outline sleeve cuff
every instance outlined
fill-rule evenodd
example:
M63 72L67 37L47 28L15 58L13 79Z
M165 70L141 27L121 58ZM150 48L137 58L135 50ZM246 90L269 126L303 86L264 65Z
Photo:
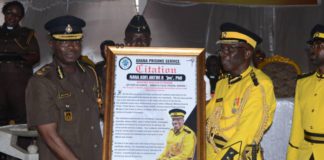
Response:
M222 160L233 160L235 155L236 155L240 152L238 152L232 148L229 148L225 154L221 159Z

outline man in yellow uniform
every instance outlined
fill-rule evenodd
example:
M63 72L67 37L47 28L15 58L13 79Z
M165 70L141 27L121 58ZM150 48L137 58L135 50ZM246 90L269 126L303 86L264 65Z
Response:
M317 66L317 71L300 77L297 81L295 96L295 103L293 117L293 121L287 155L287 160L324 160L324 124L323 126L324 118L324 100L323 102L324 94L324 29L324 25L316 25L311 32L311 38L308 42L311 46L311 51L310 58L313 64Z
M225 23L221 25L221 37L217 44L219 44L221 61L224 69L228 74L217 82L215 95L211 101L207 104L206 113L207 122L206 126L207 142L207 160L239 160L243 159L254 160L261 160L262 156L260 150L260 141L263 135L264 131L268 129L272 122L276 104L272 81L262 71L250 66L251 59L256 47L262 40L259 36L244 28L235 24L229 23Z
M178 109L173 109L169 111L169 113L172 119L172 123L173 127L169 132L167 139L167 143L162 153L158 159L161 160L191 160L193 159L196 145L196 140L195 133L188 127L184 125L184 117L186 113L184 110Z

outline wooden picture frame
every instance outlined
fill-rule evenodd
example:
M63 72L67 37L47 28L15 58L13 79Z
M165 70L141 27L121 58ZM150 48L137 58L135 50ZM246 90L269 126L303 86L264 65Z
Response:
M149 153L138 153L139 158L133 157L130 159L140 159L146 160L157 159L156 155L161 151L161 137L166 138L164 134L170 130L171 123L166 123L170 117L168 111L178 107L183 107L191 112L186 115L187 121L194 124L196 137L195 159L200 160L205 160L206 156L205 149L205 83L203 77L205 73L205 54L203 48L169 48L147 47L120 47L110 46L105 49L107 59L106 66L106 78L105 99L103 156L103 160L108 160L127 159L128 152L135 152L136 148L141 152L141 146L136 143L131 143L122 145L123 142L135 140L151 131L154 131L143 139L143 148L149 148ZM151 98L157 103L150 102L148 106L152 105L153 111L148 108L141 109L148 103L137 104L137 101L144 101ZM178 95L183 95L181 102L170 105L167 103L168 99L176 99ZM157 145L144 143L151 138L154 138ZM153 128L144 127L147 119ZM194 121L190 121L189 116L196 117ZM136 100L137 95L144 95L149 97L140 97ZM130 127L132 123L136 122L135 127ZM152 95L159 95L155 97L150 97ZM161 128L157 124L163 124ZM135 99L126 100L131 97ZM155 158L144 158L150 156ZM152 118L159 117L159 118L152 120ZM126 147L136 147L134 149ZM127 156L119 158L117 156ZM120 145L121 148L115 147ZM165 128L169 128L165 132ZM142 135L137 133L144 133Z

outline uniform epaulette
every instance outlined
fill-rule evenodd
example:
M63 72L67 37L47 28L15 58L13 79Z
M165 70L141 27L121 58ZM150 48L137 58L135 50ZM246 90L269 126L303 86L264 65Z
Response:
M314 74L316 72L309 72L311 73L306 73L299 75L297 75L297 79L300 79L308 77Z
M186 128L182 129L188 134L190 134L192 132L188 129Z
M89 66L95 67L95 63L87 56L81 56L80 60L79 61L79 62L83 62L81 63L85 65L91 65Z
M48 65L46 65L44 66L37 71L36 71L35 75L40 76L45 76L49 71L51 67Z
M259 84L258 80L254 72L252 71L250 74L250 76L253 82L254 86L258 86Z

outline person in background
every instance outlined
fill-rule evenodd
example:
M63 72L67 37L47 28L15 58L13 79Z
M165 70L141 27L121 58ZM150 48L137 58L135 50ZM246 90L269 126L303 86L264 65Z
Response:
M259 49L260 50L256 50L252 57L252 60L254 67L258 68L260 63L261 63L265 60L266 56L266 55L263 51Z
M95 65L95 70L97 74L100 81L101 91L103 93L103 97L105 97L106 82L106 78L107 72L106 72L107 67L106 66L107 58L105 54L105 47L108 46L113 46L116 44L111 40L104 40L100 45L101 56L102 56L104 60L99 62ZM103 135L104 123L104 106L100 115L100 126L102 135Z
M323 102L324 94L324 33L324 25L316 24L311 31L311 39L307 42L310 46L310 59L313 65L317 67L315 71L301 76L299 78L296 85L294 109L290 139L287 152L287 160L320 160L324 159L324 129L323 125L324 119L324 100Z
M215 55L210 55L206 60L206 76L208 77L210 85L210 89L209 94L210 94L212 98L215 92L216 83L217 83L219 77L222 73L221 69L221 65L220 58Z
M225 23L220 26L221 34L220 40L216 42L219 44L221 61L224 70L228 75L219 80L216 85L215 95L206 106L206 138L207 149L206 147L207 160L222 160L226 159L233 160L245 159L262 160L260 142L264 133L271 126L276 106L276 101L273 86L271 79L260 70L250 66L253 52L257 46L262 40L258 35L238 25L231 23Z
M113 46L115 45L114 41L110 40L107 40L103 41L100 45L100 49L101 55L103 59L103 61L98 62L95 66L96 74L97 72L98 77L100 77L101 82L103 89L105 89L106 79L105 81L106 77L106 64L107 58L105 54L105 46Z
M4 16L4 22L0 29L0 93L0 125L17 124L26 123L25 89L28 82L33 73L33 66L39 62L40 58L38 43L33 30L19 25L19 22L24 18L25 10L22 4L17 1L6 2L2 9L2 12Z
M26 99L28 126L31 128L36 128L40 136L38 140L39 144L39 159L44 160L54 160L59 159L74 160L78 159L91 160L102 160L102 137L99 124L99 115L101 107L101 96L99 92L99 81L93 68L89 65L79 60L81 54L83 33L82 28L86 25L83 19L67 15L55 18L49 21L45 24L45 28L49 33L49 44L54 54L52 62L44 66L36 72L29 82L26 91Z
M146 47L150 46L151 40L151 32L149 27L143 15L135 15L131 20L125 30L125 35L124 42L126 46Z

